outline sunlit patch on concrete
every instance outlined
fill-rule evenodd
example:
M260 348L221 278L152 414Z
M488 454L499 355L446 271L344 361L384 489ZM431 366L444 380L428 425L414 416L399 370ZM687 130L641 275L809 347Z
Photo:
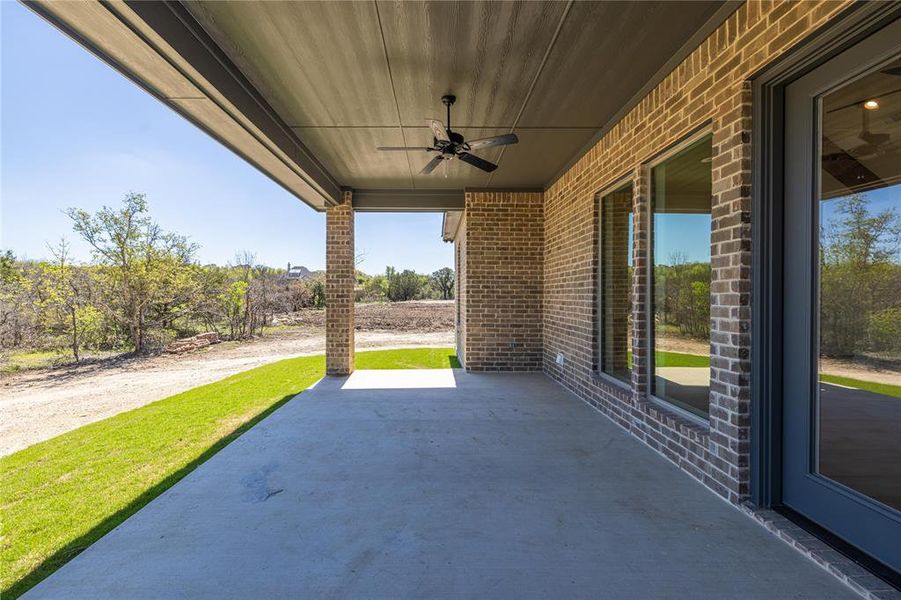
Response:
M407 370L359 370L350 375L340 388L345 390L354 389L360 390L367 389L419 389L456 388L456 382L453 370L449 369L411 369Z

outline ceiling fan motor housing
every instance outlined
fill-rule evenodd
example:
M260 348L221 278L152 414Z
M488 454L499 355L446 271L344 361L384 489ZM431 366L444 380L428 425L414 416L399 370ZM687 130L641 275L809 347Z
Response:
M464 138L462 134L452 131L448 130L447 132L450 140L449 146L454 145L458 146L464 144ZM440 143L448 143L443 141ZM436 138L436 143L439 142Z

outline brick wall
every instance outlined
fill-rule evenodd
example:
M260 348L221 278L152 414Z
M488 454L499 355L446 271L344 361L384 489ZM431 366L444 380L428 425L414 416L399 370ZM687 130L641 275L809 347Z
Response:
M651 221L650 208L650 168L643 164L636 167L631 174L633 185L633 240L632 323L633 358L631 407L640 407L650 392L650 383L649 370L651 364L648 339L650 335L648 320L651 309L651 292L648 287L649 275L649 254L651 245L650 230Z
M747 2L732 15L570 169L545 192L545 238L543 327L544 369L550 375L730 501L743 500L749 492L750 326L750 162L751 98L749 77L845 8L848 2L766 2ZM707 124L713 131L713 157L711 323L711 376L709 424L702 426L648 400L647 287L649 159ZM596 193L630 173L634 184L633 279L633 369L631 390L609 384L595 374L598 217ZM558 351L567 359L561 368L554 362Z
M458 234L458 246L462 259L462 279L465 283L461 307L465 318L464 341L465 365L467 369L479 371L498 370L540 370L542 366L542 288L544 243L543 196L541 192L467 192L465 202L465 226Z
M354 369L354 286L355 282L354 217L351 191L344 191L342 198L342 203L326 210L326 371L328 375L338 376L350 374Z

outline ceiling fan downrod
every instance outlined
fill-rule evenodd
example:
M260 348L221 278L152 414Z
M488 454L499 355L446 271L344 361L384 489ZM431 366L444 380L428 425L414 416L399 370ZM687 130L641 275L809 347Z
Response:
M449 94L445 95L441 98L442 103L446 106L447 118L447 125L446 129L451 131L451 107L455 102L457 98L453 95Z

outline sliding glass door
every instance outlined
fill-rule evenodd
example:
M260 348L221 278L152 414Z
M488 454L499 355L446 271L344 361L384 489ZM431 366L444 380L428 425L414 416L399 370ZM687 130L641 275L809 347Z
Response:
M786 87L783 342L783 503L896 570L901 569L901 23L894 23Z

